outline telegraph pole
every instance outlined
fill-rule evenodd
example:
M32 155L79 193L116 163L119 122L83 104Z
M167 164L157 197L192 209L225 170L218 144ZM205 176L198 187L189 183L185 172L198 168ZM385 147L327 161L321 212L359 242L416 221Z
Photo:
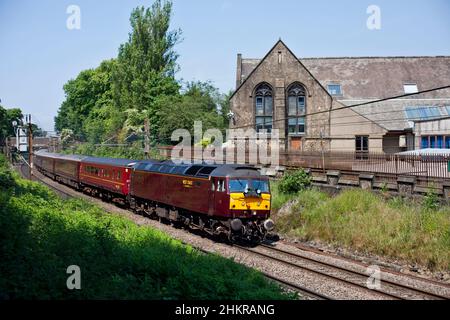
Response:
M149 120L147 117L144 121L144 127L145 133L144 142L145 146L144 147L144 151L146 159L150 158L149 157L149 143L150 145L149 136Z
M33 137L32 126L31 115L30 113L27 117L28 121L28 139L29 157L29 179L32 180L32 172L33 154Z

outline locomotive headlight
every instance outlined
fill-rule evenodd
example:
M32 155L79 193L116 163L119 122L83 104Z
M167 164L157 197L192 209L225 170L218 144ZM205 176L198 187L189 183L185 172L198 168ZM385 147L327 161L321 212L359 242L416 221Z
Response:
M268 218L265 222L264 220L264 228L268 231L270 231L274 229L274 224L273 220L269 219Z

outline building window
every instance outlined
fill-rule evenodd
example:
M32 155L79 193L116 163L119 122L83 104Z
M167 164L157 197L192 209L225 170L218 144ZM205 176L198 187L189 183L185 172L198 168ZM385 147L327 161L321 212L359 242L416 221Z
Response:
M421 139L421 148L424 149L429 148L446 149L450 149L450 136L436 135L438 136L422 136Z
M442 115L439 107L435 106L406 106L405 108L406 116L408 120L425 120L442 117Z
M410 84L404 84L404 93L406 94L417 93L418 91L418 89L417 84L413 83L408 83Z
M369 137L367 136L356 136L355 139L355 150L357 154L357 156L363 155L368 153L369 149Z
M272 89L266 84L262 84L257 87L255 94L255 115L256 129L258 133L262 130L267 130L267 132L271 132L272 128L273 116L273 98Z
M343 95L342 94L341 85L339 84L328 84L327 88L330 95L337 96Z
M306 102L305 91L304 87L299 84L295 84L289 88L288 93L287 109L288 119L288 134L305 134L305 124L306 106Z

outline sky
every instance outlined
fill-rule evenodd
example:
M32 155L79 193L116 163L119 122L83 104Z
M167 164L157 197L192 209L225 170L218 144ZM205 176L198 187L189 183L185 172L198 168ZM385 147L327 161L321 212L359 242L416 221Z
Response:
M185 81L212 81L223 93L235 88L236 54L241 53L248 58L262 58L280 37L298 57L450 55L450 0L342 0L338 1L318 0L311 1L287 0L173 0L172 29L182 29L182 42L175 47L180 56L178 61L180 68L176 78ZM48 131L54 130L54 117L64 99L63 85L83 70L97 67L103 60L116 57L120 44L126 42L130 31L129 16L132 9L138 6L150 6L153 1L124 0L0 0L0 93L1 105L7 108L19 107L26 113L30 113L39 126ZM80 29L67 29L67 21L71 14L66 11L71 4L80 8ZM373 12L367 13L367 8L375 4L380 10L379 29L369 29L366 24Z

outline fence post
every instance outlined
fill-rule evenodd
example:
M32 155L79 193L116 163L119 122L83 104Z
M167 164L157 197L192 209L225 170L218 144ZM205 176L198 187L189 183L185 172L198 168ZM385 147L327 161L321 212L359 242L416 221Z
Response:
M395 174L398 175L398 155L394 155L395 167Z
M339 170L330 170L326 172L327 178L327 183L330 185L334 186L338 185L339 179L341 174Z
M450 203L450 180L445 180L443 183L443 196L445 200L449 203Z

